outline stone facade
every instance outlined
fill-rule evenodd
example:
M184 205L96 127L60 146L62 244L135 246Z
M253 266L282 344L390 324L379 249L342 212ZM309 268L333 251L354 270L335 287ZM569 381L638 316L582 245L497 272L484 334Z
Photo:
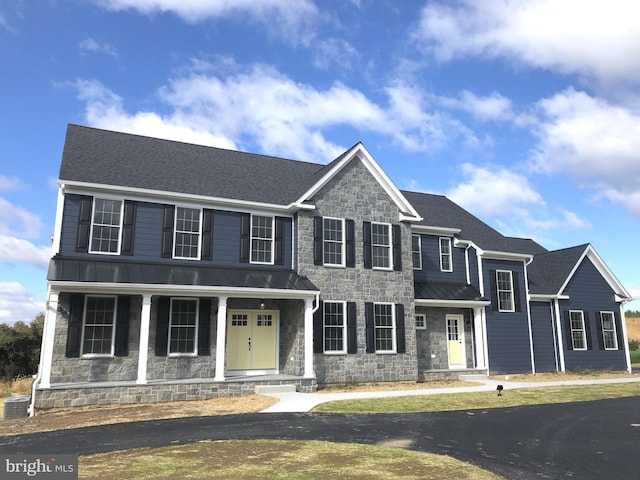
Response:
M411 235L410 225L399 223L399 208L360 160L354 159L343 168L330 183L318 192L312 200L317 210L298 214L298 244L299 274L307 276L321 291L321 300L356 302L357 316L357 353L348 355L314 354L314 369L319 384L359 382L417 380L417 366L414 312L414 298L412 261L410 253ZM374 354L365 352L365 302L387 302L405 305L406 353L398 354ZM355 221L355 268L339 268L319 266L313 264L314 216L321 216L351 219ZM403 250L401 271L384 271L364 268L362 221L380 222L401 225L401 241Z

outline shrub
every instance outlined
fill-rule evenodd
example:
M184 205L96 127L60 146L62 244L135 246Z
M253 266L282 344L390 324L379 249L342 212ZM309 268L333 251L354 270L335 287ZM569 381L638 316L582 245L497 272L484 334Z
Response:
M631 351L633 351L640 350L640 339L630 339L628 342L630 352Z

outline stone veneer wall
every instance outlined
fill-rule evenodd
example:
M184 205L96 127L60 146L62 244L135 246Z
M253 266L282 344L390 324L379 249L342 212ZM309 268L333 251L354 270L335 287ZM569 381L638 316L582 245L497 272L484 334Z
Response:
M299 274L307 276L321 291L321 300L344 301L355 301L357 306L357 354L342 355L324 354L314 354L314 369L319 384L382 381L417 380L417 368L412 260L411 255L411 232L409 224L401 224L403 253L402 262L402 271L384 271L365 269L363 263L363 242L362 221L369 221L399 224L399 210L397 206L362 163L354 159L324 188L312 200L318 209L312 212L300 212L298 216L298 248ZM355 219L356 268L334 268L313 265L313 219L315 215ZM406 354L378 354L365 352L365 302L384 302L403 303L405 308Z
M422 307L417 307L416 313L426 315L426 330L417 330L417 347L418 367L421 373L428 370L449 369L446 318L447 314L463 315L464 334L467 368L474 368L473 334L471 326L472 321L471 310L465 309Z

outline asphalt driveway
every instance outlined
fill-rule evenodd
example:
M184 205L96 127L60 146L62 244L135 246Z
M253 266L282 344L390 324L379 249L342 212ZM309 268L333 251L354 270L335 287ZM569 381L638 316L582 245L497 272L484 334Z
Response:
M510 479L570 478L583 479L636 479L640 470L640 396L600 401L450 412L399 414L354 414L280 413L198 417L120 424L0 438L0 453L76 453L81 455L140 447L152 447L190 443L202 440L237 439L309 439L370 444L391 443L415 450L443 454L478 465Z

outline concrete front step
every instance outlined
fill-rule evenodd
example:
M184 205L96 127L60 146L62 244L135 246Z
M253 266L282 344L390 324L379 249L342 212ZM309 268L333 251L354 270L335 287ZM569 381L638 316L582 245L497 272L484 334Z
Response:
M459 375L459 380L472 381L480 381L489 379L488 375L484 374L462 374L464 375Z
M285 393L292 393L297 392L296 385L288 384L281 385L256 385L255 389L255 393L258 394Z

